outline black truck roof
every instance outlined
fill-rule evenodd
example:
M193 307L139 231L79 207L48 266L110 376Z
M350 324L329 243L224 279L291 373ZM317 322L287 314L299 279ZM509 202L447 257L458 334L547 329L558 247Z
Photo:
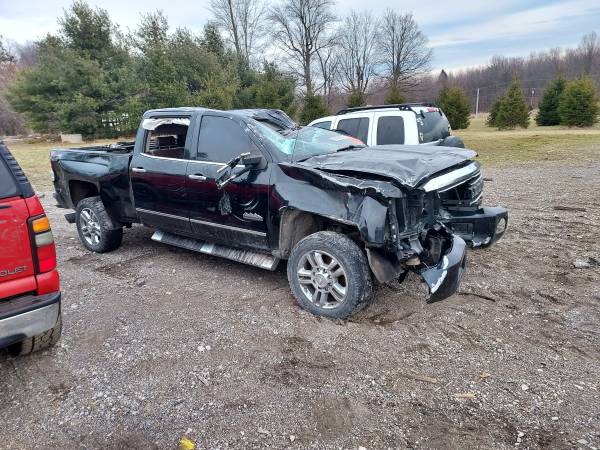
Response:
M227 110L225 111L201 107L177 107L175 108L165 108L149 110L144 113L143 118L147 118L152 116L161 115L167 116L175 114L188 114L211 111L220 112L226 112L244 118L250 118L262 122L267 122L275 126L280 129L294 129L299 127L284 111L276 109L259 108L251 109L245 109Z

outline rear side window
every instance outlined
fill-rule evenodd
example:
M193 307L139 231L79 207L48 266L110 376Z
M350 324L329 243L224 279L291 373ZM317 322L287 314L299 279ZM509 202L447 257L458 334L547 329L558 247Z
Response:
M417 114L416 118L419 134L419 139L420 143L427 143L443 139L450 135L449 127L449 123L446 117L438 111L431 112L425 112Z
M157 126L152 130L148 131L144 153L151 156L174 159L188 159L185 149L185 145L189 126L188 125L173 123L167 123Z
M322 121L324 122L319 122L312 125L314 127L325 129L330 129L331 127L331 121Z
M12 197L19 195L19 190L17 185L12 174L9 170L4 161L0 158L0 199Z
M369 118L353 118L351 119L344 119L339 121L337 127L338 130L341 130L354 137L359 139L366 144L368 138Z
M377 128L377 145L396 144L404 144L404 122L402 117L398 116L383 116L378 119Z
M239 124L228 118L215 116L204 116L202 119L198 145L198 151L197 160L224 163L243 153L258 150L252 142L249 137Z

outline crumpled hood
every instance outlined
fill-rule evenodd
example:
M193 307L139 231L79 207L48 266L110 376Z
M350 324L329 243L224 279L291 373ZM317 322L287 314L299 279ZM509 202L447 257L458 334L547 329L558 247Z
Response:
M296 164L329 172L347 172L364 173L393 178L405 187L414 188L422 181L431 176L454 166L461 166L478 154L471 150L446 147L423 145L387 145L383 146L373 146L358 150L351 150L315 156Z

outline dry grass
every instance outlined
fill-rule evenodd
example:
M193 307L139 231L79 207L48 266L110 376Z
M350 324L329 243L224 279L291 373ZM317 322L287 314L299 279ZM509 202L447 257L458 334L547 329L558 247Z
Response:
M476 150L479 154L480 161L486 166L503 166L528 161L563 161L567 164L583 164L594 161L600 161L600 125L590 128L569 128L560 126L544 127L538 127L534 123L527 129L521 129L501 131L485 126L485 118L471 120L471 126L466 130L457 130L456 134L463 138L467 147Z
M538 127L533 124L530 128L505 131L501 131L485 126L484 117L471 120L471 126L466 130L459 130L455 133L463 138L467 147L476 150L479 154L479 159L485 166L507 166L529 161L563 161L567 164L583 164L600 161L600 125L590 128L583 129L560 127ZM33 185L40 191L47 191L52 189L48 159L50 150L56 147L61 147L61 143L47 143L43 142L30 144L23 141L15 141L7 140L6 143L25 171ZM87 142L86 145L106 144L112 141Z
M82 145L73 145L57 143L40 142L28 143L22 140L16 140L6 139L5 143L22 168L37 191L42 192L52 190L51 172L49 160L49 156L51 148L58 148L70 146L89 146L109 143L113 141L106 140L91 142L87 142Z

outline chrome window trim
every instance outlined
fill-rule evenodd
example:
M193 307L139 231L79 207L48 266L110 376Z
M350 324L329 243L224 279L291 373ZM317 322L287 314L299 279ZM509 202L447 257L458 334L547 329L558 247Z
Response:
M148 158L167 160L178 161L182 161L195 163L206 164L217 165L222 166L226 166L227 164L219 162L209 161L196 160L190 159L183 159L177 158L163 157L152 155L142 152L139 154L141 155ZM239 165L235 167L244 167L244 165Z
M438 191L443 192L450 189L463 182L480 169L473 163L465 167L455 170L451 172L434 178L427 182L421 187L425 192Z
M140 155L149 158L166 160L179 161L183 161L188 162L192 160L186 159L174 158L166 157L162 157L148 154L144 152L141 152Z

